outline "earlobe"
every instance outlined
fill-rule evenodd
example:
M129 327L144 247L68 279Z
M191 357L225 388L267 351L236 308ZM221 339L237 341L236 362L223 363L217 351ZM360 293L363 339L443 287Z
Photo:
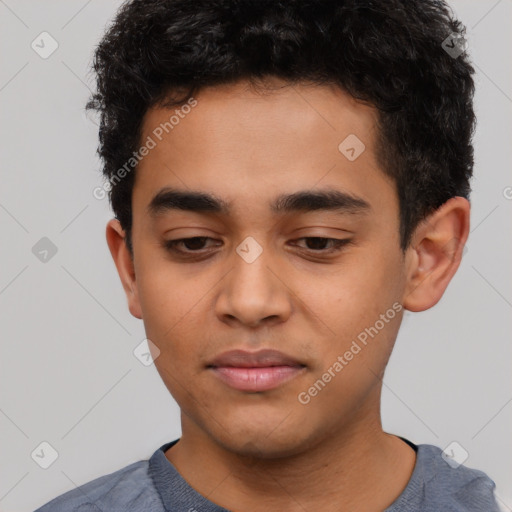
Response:
M130 312L136 318L142 319L142 313L139 300L135 274L134 263L125 242L125 233L118 219L112 219L107 223L106 230L106 238L109 249L117 269L124 290L126 295Z
M434 306L442 297L449 283L460 265L463 249L469 233L470 204L467 199L460 197L455 197L450 199L420 224L417 228L407 252L407 281L403 302L404 308L412 312L424 311Z

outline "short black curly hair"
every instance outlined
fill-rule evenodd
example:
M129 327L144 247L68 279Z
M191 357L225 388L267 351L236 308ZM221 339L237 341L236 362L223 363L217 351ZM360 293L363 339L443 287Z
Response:
M156 105L169 107L182 104L204 87L230 83L244 79L254 84L271 75L291 83L335 84L354 97L378 109L378 129L377 156L383 171L396 182L399 201L401 249L405 250L418 223L453 196L469 198L473 161L472 138L476 123L473 108L474 70L461 46L455 46L456 41L464 41L465 27L443 0L132 0L124 3L95 51L93 69L97 76L97 90L88 101L87 108L100 112L99 145L98 152L103 161L103 175L110 181L109 196L112 207L126 234L125 241L132 255L132 192L136 167L121 180L111 180L139 146L142 120L147 110Z

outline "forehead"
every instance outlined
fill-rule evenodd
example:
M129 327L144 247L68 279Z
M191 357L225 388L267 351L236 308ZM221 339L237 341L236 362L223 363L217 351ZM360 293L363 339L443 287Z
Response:
M134 193L134 201L147 208L158 192L165 188L196 191L210 191L212 195L229 200L239 198L247 207L258 198L264 199L265 207L275 213L276 209L271 207L277 196L300 190L333 188L372 203L367 185L372 183L375 190L392 184L379 167L374 152L377 116L375 108L359 102L337 87L306 84L289 84L275 79L271 84L273 90L255 90L246 82L207 88L201 91L194 97L195 105L181 110L179 106L169 108L155 107L149 110L144 117L141 135L141 144L152 138L155 147L138 163ZM351 160L342 151L345 140L360 154Z
M254 147L258 142L271 142L273 147L278 142L291 142L295 140L299 144L308 138L310 143L317 139L322 140L330 132L335 141L347 130L366 139L372 136L377 119L376 109L355 99L335 85L291 84L276 78L267 78L264 85L255 86L243 81L202 89L194 98L197 106L183 109L179 106L166 108L156 106L149 109L143 119L142 134L149 135L175 115L170 126L164 127L163 138L169 138L170 143L181 144L183 137L194 143L198 152L208 151L213 143L226 147L231 139L234 145L243 140L251 140ZM174 141L168 137L172 132ZM315 148L310 146L309 151Z

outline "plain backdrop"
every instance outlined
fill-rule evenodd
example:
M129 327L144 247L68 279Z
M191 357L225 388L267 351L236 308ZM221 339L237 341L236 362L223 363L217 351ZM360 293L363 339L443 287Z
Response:
M145 366L132 353L145 337L142 321L132 318L105 240L105 224L112 216L107 200L96 200L91 191L102 183L97 155L97 120L83 109L94 83L89 68L92 52L120 2L100 0L47 1L1 0L0 5L1 64L0 68L1 152L0 220L1 224L0 303L1 324L0 394L0 511L29 512L69 489L148 457L160 446L180 436L179 410L153 365ZM385 376L382 402L384 431L405 436L417 444L428 443L444 448L455 441L468 452L467 466L483 470L496 482L498 500L504 510L512 511L512 374L511 313L512 153L511 0L451 1L455 13L467 26L468 49L477 72L475 156L470 237L461 266L439 305L424 313L407 313ZM50 443L58 458L45 470L33 453L54 453L45 443ZM40 56L57 44L57 48L47 59ZM45 37L36 52L32 46Z

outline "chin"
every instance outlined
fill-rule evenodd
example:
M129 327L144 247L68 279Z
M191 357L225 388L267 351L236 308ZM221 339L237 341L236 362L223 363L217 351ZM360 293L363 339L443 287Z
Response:
M283 421L282 417L277 421L264 421L260 420L254 423L245 421L241 424L223 424L227 428L220 432L210 432L211 437L226 450L243 457L252 457L262 459L274 459L285 458L301 454L312 447L321 435L318 431L315 436L314 429L310 432L304 421L290 421L291 415Z

